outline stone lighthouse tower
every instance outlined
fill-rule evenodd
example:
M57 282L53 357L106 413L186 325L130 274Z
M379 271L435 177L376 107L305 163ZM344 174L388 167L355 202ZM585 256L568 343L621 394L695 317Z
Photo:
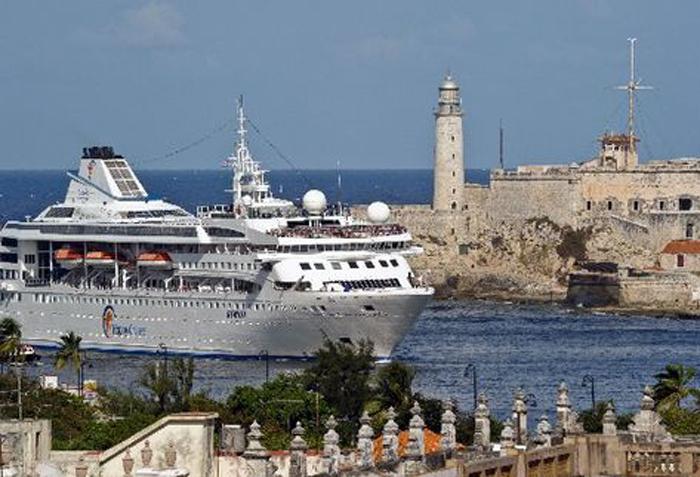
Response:
M459 87L453 78L448 74L444 79L439 88L438 106L435 112L436 123L435 128L434 167L434 186L433 209L437 211L457 211L463 209L464 180L463 134L461 101Z

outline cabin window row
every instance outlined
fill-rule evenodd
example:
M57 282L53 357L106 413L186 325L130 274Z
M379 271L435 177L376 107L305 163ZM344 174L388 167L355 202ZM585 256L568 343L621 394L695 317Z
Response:
M0 269L0 279L14 280L18 278L18 272L15 270L4 269Z
M325 282L328 283L337 283L341 285L346 292L353 289L368 289L391 288L400 288L401 286L400 281L394 277L390 279L355 280L348 280L333 282Z
M332 270L340 270L344 268L342 265L346 263L348 268L353 269L359 269L363 263L365 268L370 269L376 268L374 261L357 261L339 262L335 261L329 263ZM310 262L301 262L299 267L303 270L326 270L326 265L321 262L308 263ZM400 263L395 259L387 260L378 260L377 262L381 268L398 267Z
M181 269L206 269L229 270L242 270L240 271L248 270L250 271L258 269L257 264L253 263L243 263L221 262L183 262L179 264Z

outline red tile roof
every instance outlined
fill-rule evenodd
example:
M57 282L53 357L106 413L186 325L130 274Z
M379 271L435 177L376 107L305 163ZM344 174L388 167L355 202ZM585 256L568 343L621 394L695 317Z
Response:
M666 245L662 251L662 253L667 254L700 254L700 240L675 240L670 242Z

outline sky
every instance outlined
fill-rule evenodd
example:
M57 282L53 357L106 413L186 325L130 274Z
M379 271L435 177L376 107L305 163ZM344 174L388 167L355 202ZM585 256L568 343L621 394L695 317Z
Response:
M5 0L0 3L0 169L75 169L82 146L109 143L140 168L217 169L233 148L235 99L244 94L247 112L262 134L251 132L253 152L271 170L290 167L267 142L274 144L297 168L334 169L338 160L344 169L432 168L435 106L440 79L449 70L462 87L466 144L465 157L467 168L489 168L498 165L498 119L504 123L506 167L529 163L567 163L592 158L597 152L596 137L604 131L625 127L626 95L613 87L628 81L628 37L638 37L638 76L656 89L639 94L640 155L642 159L700 155L700 55L697 32L700 4L697 0L652 1L648 0L415 0L293 1L77 0L65 1Z

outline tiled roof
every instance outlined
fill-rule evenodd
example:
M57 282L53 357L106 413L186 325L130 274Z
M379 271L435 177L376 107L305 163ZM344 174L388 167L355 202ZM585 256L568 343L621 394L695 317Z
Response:
M667 254L700 254L700 240L675 240L670 242L666 245L662 251L662 253Z

